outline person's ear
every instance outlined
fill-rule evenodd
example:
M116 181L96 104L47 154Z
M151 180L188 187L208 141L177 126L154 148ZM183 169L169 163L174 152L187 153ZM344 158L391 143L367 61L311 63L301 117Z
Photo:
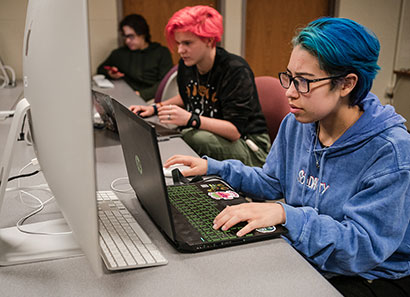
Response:
M344 97L350 94L356 85L358 81L358 77L356 74L352 73L349 74L345 76L341 85L341 95Z
M206 45L209 47L213 47L215 38L211 37L209 38L207 38L206 41Z

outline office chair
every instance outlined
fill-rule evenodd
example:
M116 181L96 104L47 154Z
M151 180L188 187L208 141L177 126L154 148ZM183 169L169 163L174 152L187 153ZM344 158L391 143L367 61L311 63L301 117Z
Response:
M285 94L286 90L282 87L278 79L273 77L266 76L255 77L255 81L260 103L261 104L261 108L266 120L268 131L272 143L276 136L281 122L284 117L289 113L290 109L288 99Z
M173 66L164 77L160 83L156 92L154 102L157 103L170 98L178 94L178 88L176 80L177 72L178 68L178 64L174 66Z

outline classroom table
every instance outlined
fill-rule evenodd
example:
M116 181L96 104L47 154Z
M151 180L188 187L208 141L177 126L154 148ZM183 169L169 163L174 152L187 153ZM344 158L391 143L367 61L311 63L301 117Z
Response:
M99 278L95 276L84 256L65 259L4 267L0 267L0 296L96 296L100 297L111 296L268 296L341 296L322 275L317 272L305 259L282 238L197 253L180 253L169 243L144 211L133 193L119 193L118 195L169 262L167 265L119 272L106 272ZM95 130L97 181L97 190L110 190L110 184L114 179L127 176L123 155L117 135L107 130ZM0 213L0 227L12 226L27 211L13 195L7 194ZM144 103L122 80L114 81L115 89L96 89L105 92L126 105ZM16 146L12 167L13 175L35 156L32 148L23 141L19 141ZM190 148L180 139L159 143L161 155L163 161L175 153L191 153ZM17 99L21 91L0 90L0 110L9 109ZM54 219L62 216L55 202L37 216L35 220ZM12 118L0 122L0 157L3 152L7 134ZM21 183L29 186L43 181L40 175L23 181ZM17 88L21 88L21 82Z

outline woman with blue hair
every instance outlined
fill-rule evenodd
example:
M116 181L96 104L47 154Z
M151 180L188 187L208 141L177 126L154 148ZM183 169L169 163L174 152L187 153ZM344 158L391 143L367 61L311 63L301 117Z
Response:
M225 230L244 220L248 223L236 235L242 236L254 229L281 224L289 230L283 237L324 275L344 296L410 296L410 136L404 125L405 119L396 113L392 106L383 106L375 95L369 92L374 78L379 68L377 63L380 46L374 34L354 21L338 18L322 18L312 22L298 33L293 40L294 45L286 71L279 74L280 81L286 92L291 110L284 120L263 168L248 167L235 160L217 161L211 158L195 158L184 156L174 156L167 161L165 167L179 162L191 167L182 173L187 175L218 175L229 182L237 190L257 200L276 200L284 197L284 202L270 203L256 202L227 207L214 219L214 228Z

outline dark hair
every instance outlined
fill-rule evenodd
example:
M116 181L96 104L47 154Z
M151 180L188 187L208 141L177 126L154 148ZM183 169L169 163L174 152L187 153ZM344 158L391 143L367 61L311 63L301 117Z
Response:
M371 89L373 81L377 73L380 68L377 64L378 57L380 49L380 45L378 40L374 33L367 28L351 20L342 18L320 18L310 23L300 31L298 35L293 39L293 46L299 45L318 58L320 67L331 75L346 75L349 73L355 73L358 77L358 82L350 96L350 105L359 105Z
M124 26L128 26L132 28L135 32L139 36L143 35L145 37L145 41L149 43L151 42L151 37L148 24L147 23L145 19L145 18L140 15L136 14L132 14L127 16L120 22L119 27L120 32Z

